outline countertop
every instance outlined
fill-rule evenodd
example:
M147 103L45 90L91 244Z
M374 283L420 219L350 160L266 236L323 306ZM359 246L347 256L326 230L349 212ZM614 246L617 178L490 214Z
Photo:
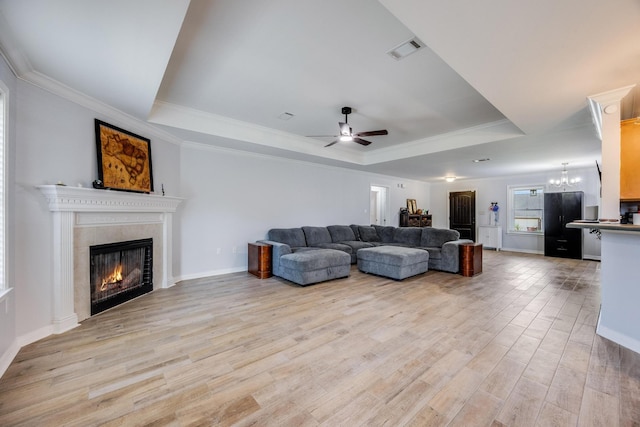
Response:
M610 222L593 222L575 221L570 223L566 224L567 229L568 228L596 229L606 231L612 231L630 233L640 233L640 225L627 224L623 224Z

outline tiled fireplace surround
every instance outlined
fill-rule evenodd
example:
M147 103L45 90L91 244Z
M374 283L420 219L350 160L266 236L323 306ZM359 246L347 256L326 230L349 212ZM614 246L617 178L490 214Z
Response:
M153 289L170 287L173 283L171 256L172 250L172 223L173 215L182 199L170 197L106 190L102 190L54 185L45 185L38 187L46 199L52 215L53 229L53 333L60 333L77 326L78 322L90 317L89 254L90 246L146 238L153 238Z

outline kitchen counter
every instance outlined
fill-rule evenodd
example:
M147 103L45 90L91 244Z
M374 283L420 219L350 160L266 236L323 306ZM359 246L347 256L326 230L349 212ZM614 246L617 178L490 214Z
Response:
M566 224L566 228L573 228L594 229L610 231L618 232L631 233L640 233L640 225L627 224L623 224L610 222L597 222L577 221Z
M640 301L640 288L636 280L639 271L637 266L640 259L640 225L599 222L575 221L566 225L570 228L595 229L601 231L601 309L596 330L597 334L611 340L636 352L640 353Z

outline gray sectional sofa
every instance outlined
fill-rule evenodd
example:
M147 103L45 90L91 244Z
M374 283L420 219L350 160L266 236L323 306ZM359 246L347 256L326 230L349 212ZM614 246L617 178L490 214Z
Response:
M272 229L268 231L268 239L260 242L271 244L273 248L272 257L272 270L273 274L301 285L305 285L348 276L350 271L350 264L354 264L358 261L357 253L359 249L381 246L395 246L420 249L428 252L428 269L457 273L459 269L459 253L458 246L463 243L471 243L471 240L459 239L459 232L448 229L382 226L348 225L332 225L326 227L310 226L282 229Z

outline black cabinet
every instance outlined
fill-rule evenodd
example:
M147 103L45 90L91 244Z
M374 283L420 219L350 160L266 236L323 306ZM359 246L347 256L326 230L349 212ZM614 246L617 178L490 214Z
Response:
M399 227L432 227L432 214L408 214L408 212L401 212L400 215Z
M545 256L549 256L578 259L582 259L582 229L567 229L566 224L578 219L582 219L583 205L583 192L564 192L562 193L545 193L544 198L544 250Z

